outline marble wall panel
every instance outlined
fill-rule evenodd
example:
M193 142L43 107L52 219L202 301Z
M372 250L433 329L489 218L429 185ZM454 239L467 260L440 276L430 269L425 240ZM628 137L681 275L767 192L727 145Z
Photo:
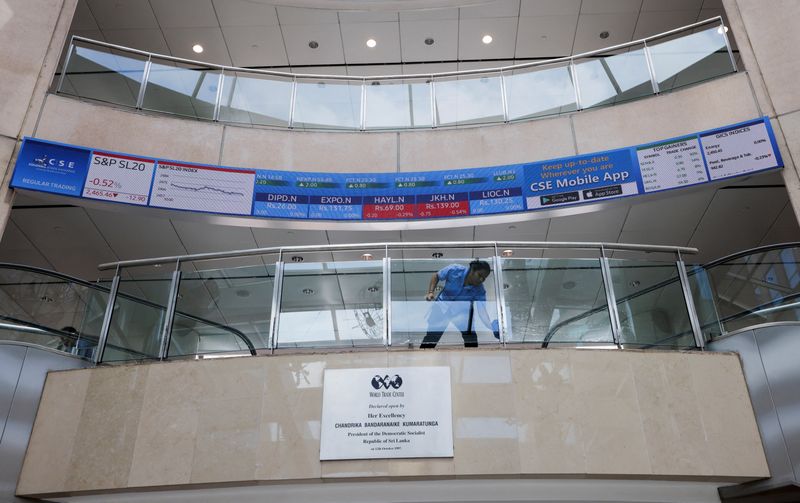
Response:
M743 74L735 74L681 90L617 106L584 111L572 116L579 153L588 153L646 143L722 126L759 117L759 111L747 77Z
M75 447L88 387L92 376L92 372L80 372L68 371L56 373L49 373L41 401L53 407L57 414L39 414L32 430L31 444L46 446L46 449L36 449L28 452L18 484L18 492L25 493L59 491L68 484L69 468L68 460L72 458L72 451Z
M797 85L797 76L800 71L800 59L796 58L797 49L800 45L800 34L796 28L796 22L800 15L800 4L793 0L775 0L769 3L769 8L764 9L764 3L757 0L737 0L738 7L747 35L766 85L771 100L778 115L798 110L800 106L800 92Z
M388 480L465 477L598 477L739 480L766 476L766 464L738 359L734 354L556 349L552 350L441 349L436 350L285 354L260 357L136 365L54 374L47 386L20 484L20 494L35 494L199 484L239 484L304 480L312 483L333 479ZM442 365L451 368L454 458L319 461L319 438L325 368L369 368ZM51 448L52 439L61 436L74 443Z
M0 135L15 138L19 135L23 122L28 112L37 82L41 77L48 81L53 72L52 61L49 68L43 69L46 56L53 40L58 39L53 46L58 54L66 30L53 35L64 7L65 24L71 18L77 1L69 1L65 6L63 0L6 0L0 4L0 47L5 48L0 53L0 95L3 99L0 103Z
M511 124L501 126L427 131L412 131L399 133L398 144L398 170L403 172L414 171L425 171L493 166L534 161L574 155L575 147L569 116Z
M34 134L38 138L72 144L127 153L191 162L218 164L223 130L223 126L219 124L132 112L98 104L86 103L67 97L48 95L43 107L40 122Z
M75 444L71 454L65 489L71 491L124 488L128 486L128 480L134 452L138 437L137 433L143 404L149 365L94 369L91 373L77 431L74 437Z
M397 163L397 133L335 133L268 130L226 126L221 164L230 166L280 170L318 172L395 172Z

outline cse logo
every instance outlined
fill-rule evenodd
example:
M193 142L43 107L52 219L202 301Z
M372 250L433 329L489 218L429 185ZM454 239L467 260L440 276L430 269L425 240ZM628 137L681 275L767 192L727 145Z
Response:
M383 388L388 390L390 387L396 390L402 386L403 382L402 378L398 375L396 375L390 379L388 375L381 377L380 375L376 375L371 379L371 384L374 389L379 390Z

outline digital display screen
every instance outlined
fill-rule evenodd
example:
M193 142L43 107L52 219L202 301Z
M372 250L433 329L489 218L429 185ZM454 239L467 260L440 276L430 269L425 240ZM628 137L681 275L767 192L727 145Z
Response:
M202 165L113 152L25 138L10 185L15 188L143 206L279 219L364 221L451 218L532 211L588 203L691 186L784 166L769 121L764 118L647 144L582 155L505 166L410 173L315 173Z

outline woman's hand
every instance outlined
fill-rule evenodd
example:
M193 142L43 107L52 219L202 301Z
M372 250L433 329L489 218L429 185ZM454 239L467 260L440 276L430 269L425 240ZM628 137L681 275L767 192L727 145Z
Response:
M429 301L433 301L435 297L435 294L432 292L428 292L425 297L426 300Z

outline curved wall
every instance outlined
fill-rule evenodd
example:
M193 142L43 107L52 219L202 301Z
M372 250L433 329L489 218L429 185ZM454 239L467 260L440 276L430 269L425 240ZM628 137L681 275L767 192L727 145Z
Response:
M214 124L129 111L53 95L48 96L34 134L38 138L117 151L194 162L250 168L328 172L404 172L491 166L535 161L600 151L663 139L758 117L760 112L747 74L737 74L671 93L617 106L535 121L485 127L426 131L334 133L273 130ZM458 221L378 222L293 222L221 217L226 224L244 222L248 225L318 228L425 228L541 218L567 213L581 213L596 210L599 204L548 211L511 215L463 218ZM779 147L783 142L782 135L778 134Z
M422 352L295 354L98 368L49 374L18 486L18 495L44 497L95 492L201 488L216 485L244 486L264 483L479 478L601 478L716 482L720 484L769 477L769 473L738 357L730 353L558 350L456 350ZM388 368L409 366L441 366L450 368L454 454L452 458L392 459L320 461L320 426L325 368Z

